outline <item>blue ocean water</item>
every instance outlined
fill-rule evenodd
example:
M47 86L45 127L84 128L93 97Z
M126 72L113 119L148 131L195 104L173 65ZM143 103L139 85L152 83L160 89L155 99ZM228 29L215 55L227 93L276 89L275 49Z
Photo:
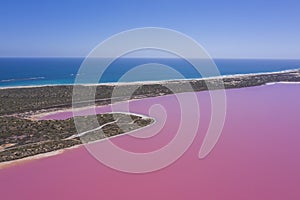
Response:
M75 79L76 75L80 76L77 71L85 58L0 58L0 87L39 85L68 84L73 84ZM123 81L143 81L160 80L179 79L181 77L174 74L167 70L163 70L163 67L152 63L157 63L168 66L176 70L185 78L200 78L201 76L186 60L177 58L120 58L113 62L105 72L99 82L103 83ZM253 59L216 59L214 60L219 70L221 75L246 74L252 73L271 72L300 68L300 60L287 60ZM139 65L144 65L144 67L140 67L140 71L138 75L130 76L124 79L119 80L123 75L132 70Z

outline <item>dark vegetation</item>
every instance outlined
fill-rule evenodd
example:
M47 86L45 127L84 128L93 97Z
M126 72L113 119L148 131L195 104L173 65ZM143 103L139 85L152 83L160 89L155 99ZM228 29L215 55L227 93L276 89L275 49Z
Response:
M0 146L4 147L0 151L0 162L12 160L60 149L70 147L78 144L90 142L120 134L143 127L152 123L154 121L149 118L143 118L139 116L118 113L114 114L103 114L97 115L98 124L92 124L90 118L93 116L76 117L76 120L84 122L85 123L80 123L80 126L84 125L87 127L81 127L82 130L87 130L94 129L102 125L105 125L101 129L88 132L80 138L76 136L77 132L73 118L62 120L47 120L35 121L13 117L0 117ZM5 148L8 144L12 145ZM113 121L114 123L106 124Z
M269 82L290 81L300 81L300 70L293 70L295 71L276 73L268 73L257 75L246 75L230 77L210 79L206 81L200 79L196 80L168 81L163 84L158 83L139 85L125 85L115 86L111 85L89 86L77 86L80 96L80 102L77 102L78 106L85 106L93 104L94 99L88 99L86 94L93 94L94 89L96 91L95 95L95 101L97 105L102 105L111 103L112 91L117 88L118 93L113 95L114 97L113 101L121 101L129 99L134 99L164 95L168 94L195 91L201 91L209 89L219 89L223 87L228 88L236 88L262 85ZM44 87L2 89L0 92L0 115L6 115L18 113L37 111L43 109L72 107L72 98L73 86L46 86Z

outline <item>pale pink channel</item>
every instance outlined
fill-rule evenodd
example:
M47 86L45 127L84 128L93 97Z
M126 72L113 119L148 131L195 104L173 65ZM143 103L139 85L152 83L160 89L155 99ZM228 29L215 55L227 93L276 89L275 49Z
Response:
M199 160L198 155L210 118L210 100L208 92L201 92L197 93L199 101L201 118L198 133L193 143L180 159L171 165L161 170L144 174L131 174L117 171L102 164L91 156L83 146L76 149L68 150L62 154L25 163L0 170L0 198L7 200L30 200L41 199L45 200L62 199L79 200L86 199L90 200L99 199L162 199L177 200L181 199L226 200L281 200L285 199L296 200L300 199L300 107L300 84L276 84L272 85L248 88L227 90L227 115L223 131L219 141L213 150L205 159ZM112 139L114 143L126 149L137 152L143 152L152 151L161 147L171 140L179 125L180 117L180 109L174 95L137 100L130 103L130 111L148 115L148 110L151 105L158 104L165 106L168 116L164 126L157 135L147 139L140 139L127 135L120 136ZM161 114L156 115L157 123L153 125L137 131L136 134L146 134L150 132L159 130L162 126ZM47 116L43 119L61 119L70 117L71 113L66 112ZM97 109L98 113L110 111L109 105ZM187 125L186 134L191 131Z

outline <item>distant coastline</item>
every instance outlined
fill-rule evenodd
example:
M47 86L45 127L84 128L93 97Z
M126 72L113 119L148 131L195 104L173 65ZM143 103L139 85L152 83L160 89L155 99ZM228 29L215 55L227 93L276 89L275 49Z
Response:
M115 86L130 85L134 85L155 84L163 84L171 82L192 81L220 79L229 78L245 77L250 76L262 75L266 75L279 74L292 72L299 71L300 67L299 68L284 70L272 72L262 72L256 73L240 74L224 75L209 77L201 78L197 78L177 79L160 80L156 80L150 81L151 80L141 81L121 82L116 82L100 83L96 83L76 84L71 84L73 83L67 84L63 83L59 84L54 84L36 85L32 85L12 86L0 86L0 90L4 89L8 89L29 88L49 87L62 86L72 86L76 85L83 86Z
M11 88L15 87L36 86L41 86L72 85L75 81L78 71L84 59L85 58L0 58L0 88L6 87ZM185 79L189 80L203 78L193 67L190 63L183 59L175 58L119 58L112 63L102 77L99 83L104 84L109 84L119 82L119 79L127 72L140 65L152 63L159 63L167 66L179 72ZM294 59L213 59L220 73L220 76L225 77L228 75L238 75L277 72L285 70L300 69L300 60ZM136 77L128 77L130 78L122 81L123 83L130 82L138 82L177 80L183 79L182 78L172 74L160 73L165 71L159 68L154 68L150 70L146 69ZM98 63L101 64L101 58Z

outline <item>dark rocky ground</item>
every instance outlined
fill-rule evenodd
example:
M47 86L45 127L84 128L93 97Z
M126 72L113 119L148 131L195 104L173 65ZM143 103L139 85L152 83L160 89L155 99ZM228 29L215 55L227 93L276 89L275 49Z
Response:
M65 139L76 133L74 119L58 120L33 121L24 118L42 111L47 111L55 109L68 108L72 107L72 98L73 86L46 86L44 87L20 88L0 89L0 144L2 151L0 148L0 162L21 158L47 152L72 146L82 142L77 138ZM263 85L272 82L300 82L300 69L286 72L270 73L246 75L239 75L220 78L216 78L193 80L169 81L153 83L137 84L123 84L119 86L110 85L88 86L76 86L80 94L88 94L96 90L95 100L97 105L102 105L111 103L111 98L113 90L117 88L119 92L114 97L113 101L119 101L149 97L160 96L175 93L220 89L224 88L228 89ZM131 125L125 121L126 126L122 127L122 131L118 125L113 123L103 127L101 131L97 130L85 135L84 140L91 141L123 133L152 123L152 120L146 119L140 119L136 116L132 115L131 117L136 121ZM76 106L87 106L93 104L93 99L86 98L87 95L83 95L79 101L76 101ZM99 125L109 122L113 120L110 115L98 115ZM7 144L13 144L13 146L7 146Z

